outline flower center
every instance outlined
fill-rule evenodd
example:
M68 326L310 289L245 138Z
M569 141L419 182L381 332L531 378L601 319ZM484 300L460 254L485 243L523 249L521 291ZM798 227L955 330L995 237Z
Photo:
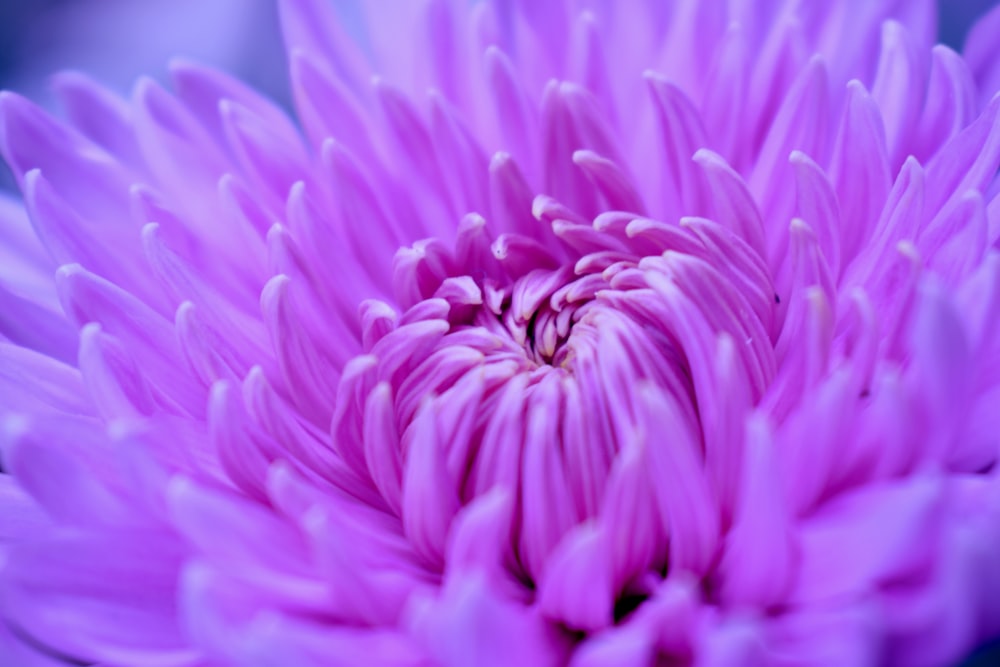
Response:
M706 573L714 558L721 512L703 472L707 452L698 397L724 393L712 375L717 351L751 383L754 401L774 374L771 338L774 288L734 235L706 219L671 225L615 211L586 222L553 202L536 200L537 230L491 238L481 217L467 216L452 249L438 241L423 241L400 251L395 258L393 284L402 312L373 301L361 308L365 353L347 364L340 383L333 436L343 458L376 493L385 512L398 518L414 559L434 576L443 571L459 511L499 492L508 500L500 576L529 599L568 584L559 573L576 571L566 559L603 559L607 581L600 582L610 619L618 600L642 600L648 593L643 575L672 567Z
M535 364L561 367L566 367L572 354L571 336L574 326L582 320L593 307L596 287L603 286L603 281L587 281L587 277L565 282L566 270L554 271L537 271L529 273L514 284L511 297L504 302L502 311L496 317L513 341L523 347L525 353Z

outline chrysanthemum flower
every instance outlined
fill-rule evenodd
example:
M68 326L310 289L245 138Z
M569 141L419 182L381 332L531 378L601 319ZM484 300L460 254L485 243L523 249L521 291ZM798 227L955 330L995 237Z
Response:
M4 414L0 500L0 663L14 665L93 664L105 667L313 666L946 665L1000 630L1000 335L1000 233L997 11L972 35L965 57L934 43L932 0L600 1L366 2L368 35L349 38L322 0L286 0L281 5L299 127L278 108L227 76L182 61L173 66L173 93L147 80L124 102L75 73L55 79L67 122L10 93L0 99L2 149L25 200L0 207L0 392Z

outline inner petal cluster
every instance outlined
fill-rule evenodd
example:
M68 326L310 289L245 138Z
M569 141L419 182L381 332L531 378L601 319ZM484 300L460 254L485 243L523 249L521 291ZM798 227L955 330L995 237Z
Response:
M702 420L725 424L759 399L774 377L776 365L772 339L777 304L763 264L738 235L706 219L690 219L678 227L626 212L609 212L591 223L547 197L535 198L534 227L491 240L487 223L476 215L465 218L453 250L436 241L423 241L396 254L396 282L416 301L399 316L388 304L372 300L362 306L364 353L345 366L333 428L334 445L355 472L378 490L378 504L397 517L421 567L443 574L458 512L499 489L507 495L509 544L501 549L500 575L523 597L539 596L543 609L571 629L594 632L615 622L653 591L649 574L676 567L708 577L715 567L721 518L732 521L732 474L738 451L707 452ZM742 393L742 403L716 406L720 382L730 383L726 393ZM587 589L586 604L576 609L571 592Z

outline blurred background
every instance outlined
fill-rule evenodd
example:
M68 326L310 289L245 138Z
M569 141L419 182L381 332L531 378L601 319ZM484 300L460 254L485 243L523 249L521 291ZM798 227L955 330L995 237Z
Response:
M53 73L68 69L83 71L126 96L137 78L145 74L164 80L170 58L181 56L228 71L285 106L290 106L286 80L286 60L282 47L275 0L0 0L0 89L14 90L46 106L53 104L47 81ZM959 50L972 23L1000 0L937 0L940 11L940 40ZM7 169L0 164L0 189L13 187Z
M169 58L183 56L224 69L268 95L286 104L285 59L281 44L275 0L0 0L0 88L16 91L46 104L51 100L46 86L50 75L66 68L86 72L119 92L126 93L140 75L150 75L163 80ZM970 25L1000 0L939 0L941 41L960 51ZM963 667L1000 667L1000 643L982 649L963 663ZM11 186L7 170L0 166L0 188Z
M285 67L275 0L0 0L0 89L14 90L44 102L47 98L47 79L53 72L74 68L91 74L119 92L127 92L139 75L165 76L167 61L174 56L183 56L230 71L258 89L280 99L287 99L284 81ZM938 0L941 17L941 40L959 50L970 25L1000 0Z
M179 55L224 68L252 85L279 94L285 67L274 0L0 0L0 88L12 89L35 98L45 98L47 77L58 70L75 69L87 72L118 91L126 92L141 74L165 77L167 60Z

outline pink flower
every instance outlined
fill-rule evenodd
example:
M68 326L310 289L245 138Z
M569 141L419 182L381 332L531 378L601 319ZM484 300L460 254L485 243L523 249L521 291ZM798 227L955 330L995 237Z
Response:
M974 32L965 58L932 42L936 21L930 0L799 2L462 2L364 3L370 34L353 42L321 0L285 0L281 6L300 130L280 109L225 75L184 62L173 65L174 94L143 80L126 103L77 74L57 79L66 124L11 93L0 98L0 145L25 198L0 207L0 391L4 420L0 486L0 663L21 665L98 664L106 667L534 665L946 665L1000 629L1000 482L997 478L1000 389L1000 185L1000 97L992 98L1000 57L986 27Z

